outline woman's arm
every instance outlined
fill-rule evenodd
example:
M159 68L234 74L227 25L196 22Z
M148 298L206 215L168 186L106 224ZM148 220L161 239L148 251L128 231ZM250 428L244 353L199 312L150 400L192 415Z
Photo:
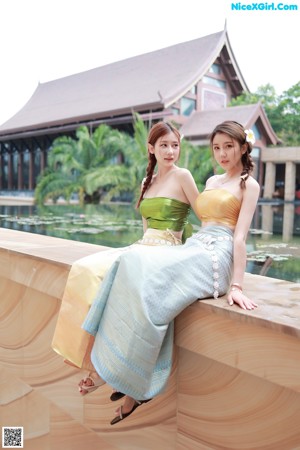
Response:
M245 192L244 190L242 204L234 234L233 241L233 269L231 287L228 297L229 304L232 305L235 301L242 309L252 309L258 305L245 296L242 291L243 282L247 259L246 250L246 240L254 213L256 208L260 190L259 184L252 177L247 180Z
M143 233L145 233L147 229L147 222L145 218L143 217L142 216L143 229Z
M180 176L180 181L181 187L189 203L193 209L194 210L195 203L196 199L199 194L199 191L194 179L190 171L186 169L181 169Z

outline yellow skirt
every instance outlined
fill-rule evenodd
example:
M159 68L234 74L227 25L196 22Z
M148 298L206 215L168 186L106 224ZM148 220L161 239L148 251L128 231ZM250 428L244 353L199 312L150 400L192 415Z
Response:
M105 250L100 252L80 259L73 264L70 271L63 296L52 343L52 348L59 354L64 357L66 362L79 368L92 371L93 367L90 360L90 354L94 339L93 337L81 328L82 324L99 289L105 275L113 263L120 254L129 250L136 245L149 245L153 246L172 245L181 245L181 240L176 238L170 230L163 230L147 229L142 239L129 246L121 248Z

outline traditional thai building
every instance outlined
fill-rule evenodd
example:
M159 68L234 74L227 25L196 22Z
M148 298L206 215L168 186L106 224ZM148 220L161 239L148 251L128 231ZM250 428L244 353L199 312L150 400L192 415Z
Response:
M144 121L152 122L161 119L173 120L179 125L187 138L196 143L204 143L215 125L226 118L236 120L248 127L255 129L258 141L254 156L258 164L257 177L262 181L263 173L261 165L263 149L268 145L276 145L278 140L260 104L236 107L227 107L231 100L242 93L249 91L235 58L229 40L227 29L204 37L120 61L87 71L48 82L39 84L32 96L22 109L0 127L0 191L35 190L37 177L47 164L47 155L55 138L62 135L74 136L75 130L81 125L86 125L92 130L102 123L132 132L133 112L138 112Z

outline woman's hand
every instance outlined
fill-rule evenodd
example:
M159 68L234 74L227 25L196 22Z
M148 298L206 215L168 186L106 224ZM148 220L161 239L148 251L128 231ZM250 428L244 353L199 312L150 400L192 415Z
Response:
M234 303L235 303L239 305L242 309L248 310L252 310L255 309L258 305L241 292L243 291L236 289L230 291L227 297L228 302L231 307Z

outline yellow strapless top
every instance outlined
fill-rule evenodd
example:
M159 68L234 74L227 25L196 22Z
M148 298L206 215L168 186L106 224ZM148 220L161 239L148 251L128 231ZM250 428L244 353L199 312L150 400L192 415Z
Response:
M241 202L232 194L228 191L223 189L207 189L198 195L195 206L196 212L199 218L203 222L214 222L229 226L235 226L237 222L241 206Z

